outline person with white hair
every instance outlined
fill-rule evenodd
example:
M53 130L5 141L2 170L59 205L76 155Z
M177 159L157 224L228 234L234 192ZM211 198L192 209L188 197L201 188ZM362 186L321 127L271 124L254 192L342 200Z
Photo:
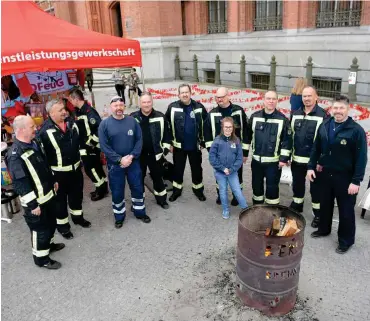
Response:
M84 218L82 209L83 191L83 186L84 182L81 168L80 145L79 131L77 126L71 118L66 118L66 112L64 104L61 100L55 99L47 102L46 109L49 117L43 124L37 135L38 138L42 143L45 150L47 160L54 174L54 176L59 185L59 190L57 196L58 205L57 218L57 230L61 233L64 238L69 239L73 238L68 218L68 211L71 215L71 218L75 225L79 225L85 228L89 228L92 224Z
M22 207L23 207L25 220L31 232L32 251L35 264L40 267L51 269L60 269L61 263L51 259L49 255L52 252L61 250L66 246L62 243L54 243L54 234L56 226L56 217L55 215L57 204L55 195L58 189L58 185L48 164L42 148L35 139L36 130L36 126L33 120L30 116L17 116L14 121L13 126L16 138L13 144L8 151L6 159L7 166L13 181L14 190L19 194Z

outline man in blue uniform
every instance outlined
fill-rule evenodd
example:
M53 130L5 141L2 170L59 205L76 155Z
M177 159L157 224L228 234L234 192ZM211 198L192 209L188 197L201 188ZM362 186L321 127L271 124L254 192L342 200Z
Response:
M346 253L355 241L355 215L354 208L356 201L356 196L360 187L360 183L363 179L367 161L367 144L365 132L361 126L354 122L352 118L348 116L349 108L349 99L345 96L340 96L335 99L332 109L333 116L320 125L308 165L307 178L312 182L316 178L315 170L318 166L322 172L322 190L320 204L320 219L318 229L310 235L314 238L328 236L331 232L334 203L335 197L338 203L339 215L338 240L339 242L336 252L340 254Z
M123 100L120 96L115 96L111 99L110 104L112 115L108 118L102 121L99 127L99 134L100 146L106 157L109 175L109 182L112 194L112 202L116 228L121 228L126 214L125 201L124 197L125 193L125 186L126 176L131 190L132 203L132 207L135 217L148 224L151 220L146 214L144 202L144 188L142 178L142 174L139 159L142 147L142 134L140 126L134 118L124 114L125 106Z

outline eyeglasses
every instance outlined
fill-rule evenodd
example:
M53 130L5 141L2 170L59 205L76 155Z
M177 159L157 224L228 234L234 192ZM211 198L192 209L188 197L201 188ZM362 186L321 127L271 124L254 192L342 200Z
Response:
M116 97L118 98L113 98L110 102L110 103L119 102L117 101L123 102L123 99L120 97Z
M227 129L233 129L233 126L225 126L222 128Z

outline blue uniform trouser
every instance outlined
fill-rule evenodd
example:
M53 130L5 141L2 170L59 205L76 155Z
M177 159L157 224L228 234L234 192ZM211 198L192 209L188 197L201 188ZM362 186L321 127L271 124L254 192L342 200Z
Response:
M129 167L123 168L119 165L108 164L108 169L109 183L112 195L112 203L114 216L116 221L124 221L126 213L125 200L125 186L126 176L131 191L132 207L135 216L138 217L146 215L144 200L144 188L142 180L142 174L139 161L135 159Z
M355 213L354 209L356 202L356 195L348 195L348 188L351 183L352 176L351 173L341 172L330 172L324 168L322 174L322 191L324 191L321 195L320 221L318 231L324 234L328 234L331 232L334 207L334 199L337 199L339 214L338 241L340 246L350 246L354 244L355 240L355 232L356 228L355 223Z

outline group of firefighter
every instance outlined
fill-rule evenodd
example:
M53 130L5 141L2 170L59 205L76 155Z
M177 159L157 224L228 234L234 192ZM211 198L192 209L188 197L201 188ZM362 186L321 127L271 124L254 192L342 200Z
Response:
M251 150L253 204L263 204L276 205L280 203L279 186L283 166L291 166L293 181L293 199L289 207L298 212L303 212L306 178L311 181L312 212L314 216L311 226L319 229L312 233L312 238L330 235L335 198L339 207L338 253L345 253L355 242L355 203L360 184L363 179L367 160L367 145L365 132L349 115L349 102L347 97L341 96L334 99L330 116L317 103L318 97L315 88L310 86L305 87L302 94L304 107L292 113L289 120L277 109L278 95L274 90L266 92L263 98L264 108L253 113L249 119L242 107L231 102L226 88L218 88L215 98L218 105L208 112L203 105L191 98L191 87L187 84L181 84L178 89L179 99L169 105L165 114L153 109L153 96L145 91L140 98L140 109L129 116L124 114L125 104L120 96L113 97L110 102L112 115L102 121L96 110L90 106L79 89L74 89L69 93L68 100L76 109L75 115L67 116L65 106L62 101L56 100L49 101L46 106L49 117L38 132L30 116L18 116L14 121L15 140L7 155L7 162L15 190L19 194L26 221L31 231L33 256L36 265L50 269L58 269L62 265L49 257L50 252L61 250L66 245L53 242L55 228L67 239L73 238L68 216L69 212L73 223L88 229L91 225L82 215L83 183L82 164L88 177L92 180L96 188L91 194L91 201L100 200L108 194L108 180L112 194L112 203L116 229L122 227L126 214L124 191L126 177L131 190L132 211L136 217L146 223L151 222L145 208L144 178L148 166L153 183L154 195L158 204L164 209L168 209L166 186L163 179L165 157L169 152L173 154L172 193L168 201L173 202L181 196L186 159L189 158L193 192L200 201L205 201L202 164L202 149L210 149L215 138L222 133L223 118L232 118L236 135L241 143L244 165ZM109 180L105 175L100 159L101 151L106 155ZM243 165L238 171L239 184L243 187ZM235 195L230 204L239 205ZM221 204L218 188L217 204Z

